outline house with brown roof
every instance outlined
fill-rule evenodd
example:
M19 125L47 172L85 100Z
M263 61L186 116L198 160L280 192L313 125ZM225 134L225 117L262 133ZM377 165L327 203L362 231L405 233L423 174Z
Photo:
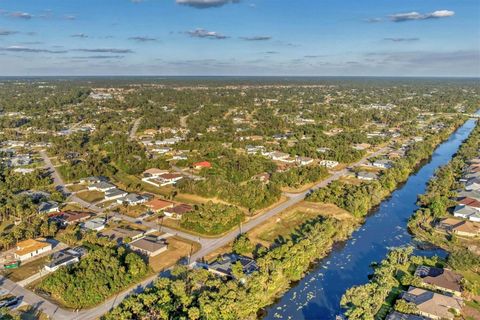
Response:
M155 212L159 212L164 210L168 208L172 208L174 205L174 203L172 202L159 199L153 199L148 202L144 204L153 211Z
M173 207L165 209L164 212L165 216L166 216L173 219L179 219L183 216L182 215L188 212L193 211L193 207L187 204L178 204Z
M14 253L14 257L20 261L24 261L44 253L52 250L52 244L47 242L42 239L28 239L17 243L16 249Z
M456 234L460 236L467 237L475 237L480 235L480 224L471 221L454 218L445 218L440 221L437 225L437 229L443 230L449 233Z
M402 299L415 305L420 315L433 319L454 319L455 315L454 313L460 313L463 306L463 300L457 297L449 296L437 293L423 289L414 287L410 287L407 292L402 293Z
M63 226L65 226L78 223L83 222L87 220L91 217L91 213L85 212L68 211L64 211L64 212L57 213L52 215L49 215L49 219L50 219L58 223Z
M415 271L414 275L421 278L423 284L427 287L460 296L462 291L461 280L462 282L462 276L448 269L425 266L419 266Z
M168 246L164 239L159 239L155 237L146 237L133 241L129 244L129 248L135 251L148 257L154 257L167 250Z

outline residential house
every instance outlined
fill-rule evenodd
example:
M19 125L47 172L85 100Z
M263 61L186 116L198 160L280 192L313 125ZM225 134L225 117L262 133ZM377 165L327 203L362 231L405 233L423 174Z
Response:
M466 191L464 190L458 193L458 195L459 198L471 198L480 201L480 191L476 190L470 191Z
M130 193L125 196L125 197L117 199L117 203L121 204L126 203L126 204L134 206L135 205L139 205L146 202L147 201L147 197L134 193Z
M129 244L129 248L135 251L148 257L154 257L167 250L168 246L166 241L164 239L160 239L156 237L152 237L148 236L131 242Z
M329 160L322 160L318 163L322 166L324 166L328 168L332 168L336 167L339 163L337 161Z
M367 143L362 143L360 144L355 144L351 147L355 150L360 151L365 150L371 147L371 145Z
M402 294L402 299L415 305L420 315L434 319L454 319L455 315L452 311L459 313L463 305L463 301L461 298L444 295L423 289L414 287L410 287L407 292Z
M312 158L308 157L297 157L296 159L296 163L299 165L303 166L312 164L314 160Z
M361 171L356 174L356 177L361 180L370 181L375 180L377 177L378 176L374 173L365 171Z
M17 243L16 248L14 252L14 257L20 261L24 261L44 253L52 250L52 244L47 242L43 239L29 239Z
M460 236L467 237L475 237L480 235L480 225L474 222L455 218L444 218L438 223L436 227L441 230L443 230L449 233L456 234Z
M286 153L282 152L274 151L275 152L268 153L268 155L272 160L277 161L284 161L290 157L290 155Z
M418 266L414 274L414 275L421 278L422 282L425 286L435 290L439 290L444 292L453 294L460 297L462 290L461 282L462 280L462 276L448 269L425 266Z
M330 148L324 147L320 147L315 150L320 153L325 153L331 150Z
M114 189L110 189L105 192L105 197L104 195L105 200L115 200L117 199L126 197L128 194L128 192L115 188Z
M89 176L91 177L82 178L79 180L80 182L81 183L96 184L106 180L105 178L99 177Z
M383 169L388 169L392 167L392 162L390 160L384 159L379 159L381 160L377 160L372 163L372 166Z
M472 198L464 197L466 198L462 198L458 203L458 205L469 207L474 209L478 211L480 211L480 201Z
M212 164L210 162L206 161L200 161L202 162L197 162L192 164L193 168L199 170L205 168L207 169L212 167Z
M454 208L453 212L453 216L461 218L466 219L472 220L470 221L480 222L480 212L474 208L463 205L458 205Z
M38 208L39 213L43 214L44 213L50 213L59 212L59 203L54 201L44 201L46 202L41 202Z
M18 173L24 175L29 174L35 171L37 169L31 168L15 168L13 171L13 172Z
M58 223L63 226L71 225L74 224L82 222L88 220L91 216L91 214L86 212L80 212L66 211L64 212L54 213L48 216L50 217L48 218Z
M257 146L247 145L246 148L247 154L254 154L261 153L265 151L265 147L263 146Z
M251 274L258 269L257 265L254 259L232 253L222 255L216 260L212 263L207 265L207 269L213 273L223 276L234 277L233 272L233 265L239 263L242 268L243 274L247 276Z
M170 218L175 219L179 219L181 218L183 214L193 211L193 207L187 204L179 204L179 205L172 206L174 207L164 209L164 215Z
M392 311L394 312L389 313L386 318L385 320L428 320L428 318L421 316L410 314L401 313L396 311Z
M475 179L475 178L468 181L465 186L465 190L470 191L474 191L472 190L479 191L480 189L480 179Z
M82 227L87 230L100 231L104 229L106 224L106 219L102 217L96 217L96 218L89 220L83 223Z
M165 209L174 207L174 203L172 203L172 202L159 199L153 199L148 202L144 204L153 211L155 212L159 212L165 210Z
M80 257L86 253L85 249L80 247L72 249L66 249L56 252L52 254L51 259L49 263L45 265L44 269L50 272L53 272L60 268L60 267L65 266L79 262Z
M162 174L168 173L168 170L164 170L155 168L151 168L146 170L142 173L143 177L157 177L161 175Z
M115 228L100 232L100 236L106 237L113 241L117 242L118 244L122 244L128 242L128 240L132 241L141 238L145 233L144 231L138 230L119 228Z
M143 181L154 186L159 187L176 184L179 180L183 179L183 175L182 175L178 173L170 173L166 172L154 177L148 177L142 178L142 182Z
M87 186L88 190L93 191L107 192L108 191L116 188L116 186L107 182L101 181L102 182L95 183L91 185Z

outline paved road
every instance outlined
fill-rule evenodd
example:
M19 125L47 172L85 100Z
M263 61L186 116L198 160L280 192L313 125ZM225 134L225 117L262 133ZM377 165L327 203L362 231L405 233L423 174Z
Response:
M63 179L51 161L47 154L45 150L41 150L40 154L46 166L49 170L54 182L55 187L64 194L68 196L66 202L70 201L75 202L90 210L95 212L100 213L105 210L95 205L81 199L75 195L71 193L71 191L67 188L65 183Z
M127 290L108 300L101 305L91 309L74 312L63 309L43 298L5 278L0 275L0 287L9 291L13 294L22 297L24 302L40 309L53 319L59 319L85 320L96 319L116 306L128 295L140 292L147 286L151 285L153 281L157 278L156 274L136 286L135 288ZM294 205L302 201L309 191L324 187L331 182L338 179L347 173L349 169L344 169L334 173L328 178L306 191L297 194L293 193L285 194L288 198L287 201L259 216L250 220L242 226L242 232L246 232ZM215 239L198 237L187 233L171 229L166 227L162 227L162 231L173 234L176 234L189 240L196 241L201 244L201 249L191 257L191 262L199 259L234 240L239 234L241 230L235 230L220 238ZM63 181L56 171L46 153L42 152L42 156L48 167L52 170L52 174L56 185L68 191L65 187ZM386 151L388 147L384 147L352 165L357 166L367 163L367 158L376 156ZM158 225L154 222L142 222L148 226L157 229ZM121 216L117 214L120 218L134 222L136 219Z
M139 119L136 119L129 133L129 138L130 140L134 140L136 136L136 133L140 124L142 118L137 118Z

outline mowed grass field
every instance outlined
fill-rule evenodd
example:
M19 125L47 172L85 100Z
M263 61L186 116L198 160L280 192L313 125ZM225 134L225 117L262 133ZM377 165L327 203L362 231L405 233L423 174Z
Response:
M90 203L96 202L104 199L104 193L99 191L81 191L83 192L76 193L76 196L81 199Z

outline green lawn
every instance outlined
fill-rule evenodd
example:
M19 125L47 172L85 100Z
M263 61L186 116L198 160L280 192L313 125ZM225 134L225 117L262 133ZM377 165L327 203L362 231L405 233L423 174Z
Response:
M104 199L104 193L99 191L83 191L85 192L80 192L76 194L77 197L83 200L91 203L94 202L99 201Z

